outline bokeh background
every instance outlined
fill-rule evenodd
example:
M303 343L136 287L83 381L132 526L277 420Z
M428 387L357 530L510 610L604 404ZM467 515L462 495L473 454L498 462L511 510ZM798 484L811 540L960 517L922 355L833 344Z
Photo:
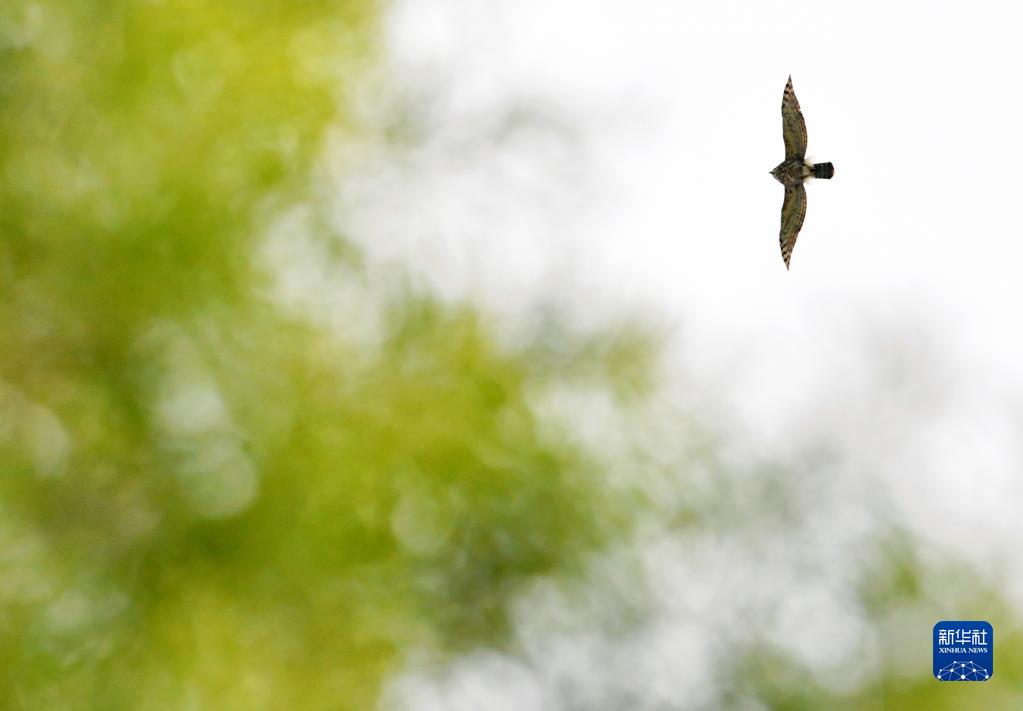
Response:
M996 709L1023 707L1023 517L1023 358L1020 218L1023 107L1016 88L1019 18L1000 4L665 3L514 0L265 0L8 0L0 8L0 702L11 709ZM808 217L787 273L776 245L782 190L767 173L782 157L779 99L790 72L808 122L811 156L836 163L836 179L810 185ZM988 619L995 628L995 677L983 684L940 684L931 677L931 627L940 619Z

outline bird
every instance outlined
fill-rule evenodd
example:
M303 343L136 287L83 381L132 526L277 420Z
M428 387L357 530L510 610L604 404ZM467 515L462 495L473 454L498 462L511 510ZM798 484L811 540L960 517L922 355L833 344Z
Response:
M782 122L785 158L771 173L784 187L785 192L781 213L780 246L786 269L790 268L791 254L805 217L807 200L804 183L811 178L831 179L835 173L832 162L812 163L806 160L807 136L804 118L794 91L790 74L784 89L782 103Z

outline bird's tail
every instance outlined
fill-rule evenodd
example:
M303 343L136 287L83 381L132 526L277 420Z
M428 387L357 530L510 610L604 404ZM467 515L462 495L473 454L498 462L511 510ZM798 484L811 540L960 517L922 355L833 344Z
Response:
M813 175L815 178L826 179L831 179L834 174L834 168L832 162L827 162L823 163L818 163L813 165Z

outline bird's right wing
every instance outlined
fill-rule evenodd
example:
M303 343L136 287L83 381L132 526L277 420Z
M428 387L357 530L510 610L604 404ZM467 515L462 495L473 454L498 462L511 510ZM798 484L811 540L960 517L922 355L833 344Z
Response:
M785 160L798 159L804 159L807 148L807 133L803 116L793 88L792 81L790 76L784 89L782 107L783 129L783 136L785 147Z
M786 186L781 214L780 244L783 259L788 270L792 252L805 218L807 200L804 186L800 184L793 186Z

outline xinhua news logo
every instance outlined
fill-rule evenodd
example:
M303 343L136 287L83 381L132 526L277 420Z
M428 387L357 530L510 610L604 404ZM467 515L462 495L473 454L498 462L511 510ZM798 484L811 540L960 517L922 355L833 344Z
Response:
M993 675L993 628L987 621L940 621L933 627L933 673L939 681L986 681Z

